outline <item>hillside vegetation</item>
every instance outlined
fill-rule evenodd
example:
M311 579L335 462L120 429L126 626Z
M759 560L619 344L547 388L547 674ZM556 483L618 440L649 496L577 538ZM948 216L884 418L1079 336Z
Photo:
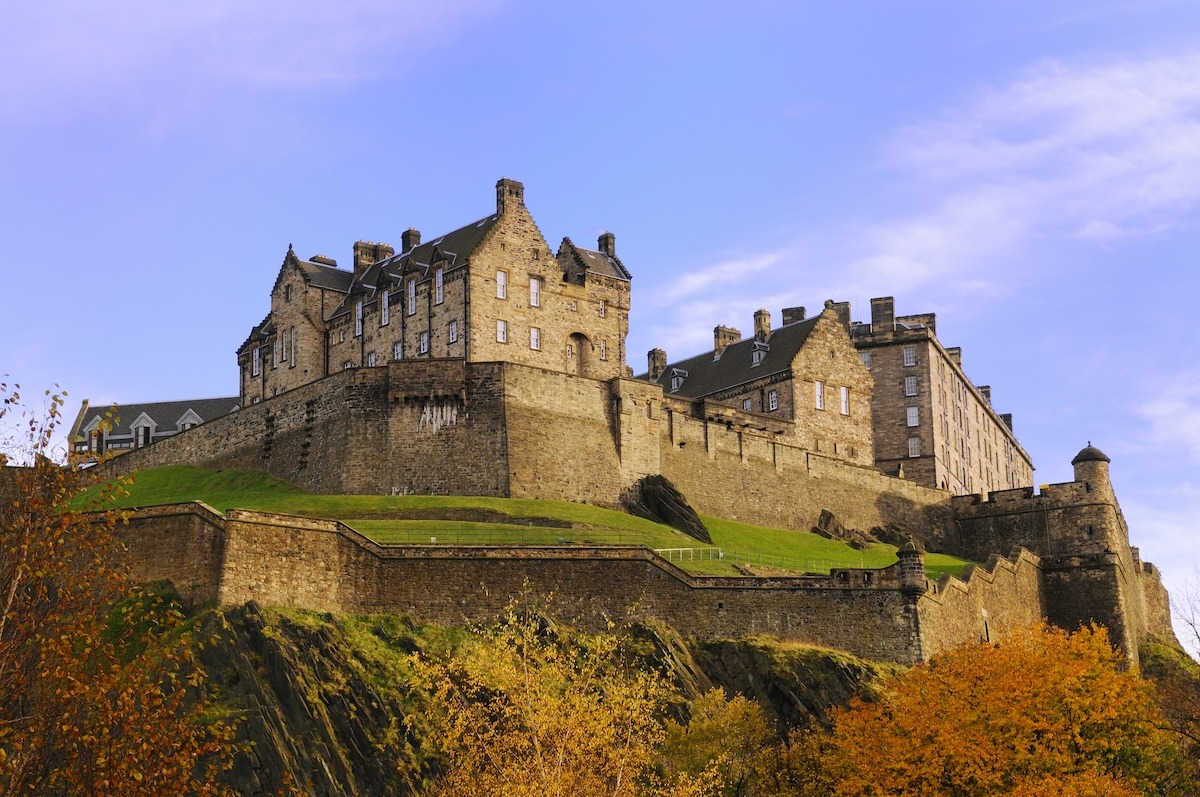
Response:
M171 466L141 471L115 506L127 509L199 500L220 511L237 508L339 520L377 542L385 544L548 544L639 545L662 551L662 555L687 572L733 576L755 566L795 572L826 573L832 567L882 568L896 562L895 546L879 543L862 550L812 533L754 526L704 515L714 546L705 546L671 527L618 511L566 501L458 496L399 495L328 495L308 493L282 480L254 471L215 471L189 466ZM927 554L926 571L932 579L946 572L960 574L967 561L942 554Z

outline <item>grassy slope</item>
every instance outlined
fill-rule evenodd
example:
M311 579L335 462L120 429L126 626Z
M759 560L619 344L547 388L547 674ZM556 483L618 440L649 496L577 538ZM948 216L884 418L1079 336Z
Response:
M657 549L696 549L704 546L670 527L616 511L573 502L457 496L353 496L309 494L287 483L260 473L244 471L214 471L186 466L171 466L143 471L117 506L136 507L200 500L219 510L238 508L338 519L380 543L428 543L432 537L440 543L552 544L562 542L598 544L641 545ZM725 552L724 560L700 559L692 552L668 554L672 561L692 573L737 574L736 563L745 562L806 572L828 572L830 567L884 567L896 562L895 546L876 544L863 551L810 533L753 526L705 516L715 545ZM452 515L461 510L482 510L508 519L506 523L455 519L398 519L400 513ZM938 553L926 556L926 569L932 579L944 572L960 573L965 561ZM571 526L567 529L530 524L532 518Z

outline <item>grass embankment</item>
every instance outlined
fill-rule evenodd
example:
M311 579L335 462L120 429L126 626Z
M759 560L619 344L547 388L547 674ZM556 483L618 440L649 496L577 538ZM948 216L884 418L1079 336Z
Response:
M878 544L861 551L811 533L754 526L708 516L703 519L723 557L718 559L695 540L670 527L617 511L566 501L459 496L375 495L323 495L307 493L290 484L261 473L245 471L214 471L187 466L172 466L142 471L116 506L130 508L200 500L220 511L236 508L337 519L379 543L445 543L638 545L660 550L672 548L663 555L688 572L724 575L738 574L738 563L799 572L828 572L831 567L883 568L897 561L895 546ZM945 572L961 573L966 561L941 554L926 554L926 572L933 579Z

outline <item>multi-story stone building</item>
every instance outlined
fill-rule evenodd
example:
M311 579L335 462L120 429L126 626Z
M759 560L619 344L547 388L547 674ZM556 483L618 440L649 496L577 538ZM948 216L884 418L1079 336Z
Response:
M783 326L772 331L769 311L760 308L754 315L754 337L743 340L738 329L718 325L714 330L714 350L668 365L665 352L659 348L649 351L647 379L662 386L665 395L704 401L708 415L720 414L714 405L727 405L751 415L746 422L773 429L793 443L829 458L870 466L874 463L872 436L872 380L846 333L844 314L849 306L829 301L822 313L808 319L803 306L783 310Z
M271 293L271 310L238 350L242 401L250 405L345 369L375 367L402 360L437 359L516 363L598 380L624 376L631 276L615 253L615 237L609 232L599 237L597 250L582 249L565 237L556 253L552 252L526 208L521 183L503 178L497 184L496 213L426 242L415 228L403 233L399 254L391 245L361 241L354 246L352 271L337 268L336 260L320 255L301 261L290 246Z
M92 405L88 400L84 400L69 434L70 446L67 459L71 465L80 465L106 457L117 456L189 430L203 423L229 414L240 408L240 398L233 397L127 404L116 407L105 405Z
M880 470L960 495L1032 486L1033 463L1014 435L1011 414L1000 415L992 408L990 386L975 386L963 371L960 348L944 348L936 336L936 316L932 313L895 317L893 297L871 299L871 323L856 322L849 325L853 342L874 380L873 420L875 461Z

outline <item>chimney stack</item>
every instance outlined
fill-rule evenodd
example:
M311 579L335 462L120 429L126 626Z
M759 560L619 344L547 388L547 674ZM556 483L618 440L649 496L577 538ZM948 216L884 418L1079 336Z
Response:
M598 251L610 257L615 257L615 234L606 231L598 237Z
M667 361L666 358L666 352L660 348L654 348L649 351L647 355L648 363L648 379L653 382L657 380L665 370Z
M979 386L977 388L982 395L990 408L992 405L991 389L990 386Z
M714 359L718 359L727 346L740 340L741 336L740 331L734 328L719 325L714 328Z
M851 308L850 303L845 301L841 302L834 302L830 300L829 306L833 308L837 316L839 321L848 332L851 324Z
M877 333L885 331L890 332L895 330L894 297L880 297L871 299L871 333Z
M523 206L523 184L518 181L502 177L496 184L497 196L497 213L501 214L509 207L516 207Z
M952 362L961 369L962 367L962 352L961 347L951 347L946 349L946 352Z
M390 244L361 241L354 243L353 254L354 277L358 278L370 265L393 256L395 253L393 248Z
M402 252L408 252L420 245L421 239L421 233L415 228L411 227L402 234Z
M798 307L783 308L782 313L782 325L785 326L805 320L806 316L806 308L802 306Z
M769 338L771 330L770 317L769 311L765 309L760 309L754 313L754 321L755 339L760 342L764 342Z

